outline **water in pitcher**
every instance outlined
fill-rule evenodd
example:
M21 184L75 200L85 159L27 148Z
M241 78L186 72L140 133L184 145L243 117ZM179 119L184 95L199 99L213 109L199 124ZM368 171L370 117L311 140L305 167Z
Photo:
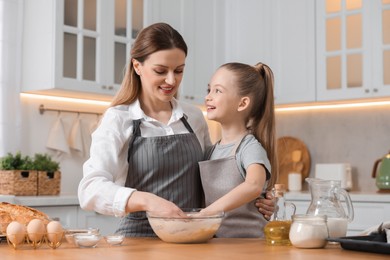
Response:
M333 238L342 237L346 236L348 223L348 219L346 218L328 218L327 223L328 228L329 232L329 237Z

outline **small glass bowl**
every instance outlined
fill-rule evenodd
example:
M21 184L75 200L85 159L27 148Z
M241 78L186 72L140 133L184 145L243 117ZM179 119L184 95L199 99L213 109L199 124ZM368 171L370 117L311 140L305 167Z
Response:
M95 248L101 239L101 235L99 234L77 233L79 234L74 234L73 238L76 245L81 248Z
M122 244L124 240L124 235L116 234L112 235L109 235L104 237L105 240L109 245L114 246L118 246Z
M71 230L67 230L65 233L65 237L66 241L70 244L75 245L74 235L79 234L93 234L100 235L99 230L98 228L87 228L89 229Z

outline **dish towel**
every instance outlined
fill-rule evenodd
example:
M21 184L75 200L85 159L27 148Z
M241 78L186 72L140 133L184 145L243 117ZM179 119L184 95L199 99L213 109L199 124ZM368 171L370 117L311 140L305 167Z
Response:
M82 130L83 134L84 152L84 156L89 157L90 154L91 138L92 133L95 131L100 121L100 119L98 115L95 121L94 119L92 122L86 122L84 121L82 122L86 124L83 124Z
M83 140L82 131L82 127L81 120L79 116L78 115L74 122L70 132L69 138L68 139L69 147L77 152L82 156L84 155Z
M50 149L55 151L57 156L59 157L64 154L68 154L71 152L70 151L65 133L63 124L62 119L59 115L57 119L51 129L49 133L48 139L46 145L46 147Z

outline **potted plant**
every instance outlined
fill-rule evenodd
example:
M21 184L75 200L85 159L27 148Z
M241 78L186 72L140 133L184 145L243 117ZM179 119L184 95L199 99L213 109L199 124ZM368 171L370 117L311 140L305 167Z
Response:
M32 166L34 170L38 171L38 195L58 195L60 192L60 185L61 175L59 163L53 160L48 154L44 154L36 153L32 161Z
M38 175L37 171L33 169L33 163L32 159L28 156L22 156L20 152L14 154L10 153L0 159L0 194L7 195L37 195L37 185Z

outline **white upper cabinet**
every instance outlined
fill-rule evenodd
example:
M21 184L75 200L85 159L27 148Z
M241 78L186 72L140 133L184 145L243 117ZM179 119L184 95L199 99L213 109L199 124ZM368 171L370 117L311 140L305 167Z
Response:
M270 66L274 73L275 81L275 104L281 104L311 102L315 101L315 18L314 14L315 8L313 0L297 0L293 1L283 0L265 1L251 0L246 1L230 0L227 5L226 18L226 62L237 61L253 65L261 61Z
M317 6L317 101L323 101L380 97L390 96L390 0L318 0Z
M179 99L191 103L198 105L204 104L204 98L207 93L207 85L214 71L222 64L225 40L224 37L224 10L225 0L149 0L145 15L147 24L158 22L166 22L180 32L187 44L188 48L188 54L186 60L185 70L179 93Z
M292 1L286 0L276 0L272 1L272 15L271 19L272 37L271 35L272 42L271 49L275 82L275 104L281 104L298 103L311 102L315 101L315 3L311 0L296 0ZM266 26L261 26L260 31Z
M24 2L23 39L22 92L45 93L59 95L85 97L86 93L103 97L114 95L121 83L129 56L131 45L137 33L143 26L143 0L117 0L113 1L91 0L33 0Z

